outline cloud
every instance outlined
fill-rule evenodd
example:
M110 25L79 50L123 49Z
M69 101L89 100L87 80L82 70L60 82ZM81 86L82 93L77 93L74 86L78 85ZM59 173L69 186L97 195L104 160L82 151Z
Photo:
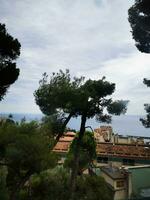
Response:
M127 11L134 1L114 0L75 0L31 0L33 1L26 0L22 1L18 0L13 0L13 10L11 0L1 0L1 10L0 14L1 22L6 24L9 33L18 38L21 43L22 47L21 55L18 61L18 66L21 71L18 81L10 87L9 92L0 105L1 112L39 112L39 108L35 105L33 93L38 87L38 82L41 78L43 73L46 72L49 74L54 71L69 68L73 75L84 75L88 77L98 78L97 74L106 75L107 79L115 82L117 86L115 98L123 98L131 100L128 113L144 113L143 103L148 101L148 89L142 83L142 79L149 74L149 57L138 52L134 45L130 31L130 27L127 19L128 15Z
M150 64L149 55L143 54L142 55L139 51L138 53L133 53L128 55L128 56L110 60L103 62L103 65L99 68L95 69L91 69L90 71L83 72L80 74L87 76L91 73L90 78L95 79L97 79L103 76L106 76L109 81L116 83L116 90L113 96L117 99L125 99L130 100L130 103L128 109L128 113L131 114L138 114L140 115L144 113L143 105L145 102L149 102L149 90L143 83L143 77L147 77L148 79L150 71L149 68Z

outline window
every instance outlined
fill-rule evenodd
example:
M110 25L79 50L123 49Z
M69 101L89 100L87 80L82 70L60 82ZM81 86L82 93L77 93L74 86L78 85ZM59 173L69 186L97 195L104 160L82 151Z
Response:
M116 182L116 186L119 187L124 187L124 181L122 180L120 180Z
M97 162L100 163L108 163L108 157L97 157Z
M135 164L135 160L129 159L123 159L123 165L131 165L131 166Z

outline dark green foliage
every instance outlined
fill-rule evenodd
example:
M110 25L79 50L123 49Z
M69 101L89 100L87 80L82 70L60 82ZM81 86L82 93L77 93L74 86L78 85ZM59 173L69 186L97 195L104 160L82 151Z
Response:
M145 118L141 118L140 120L145 128L150 128L150 104L144 104L145 110L147 114ZM144 79L143 82L146 86L147 84L147 87L150 87L150 80L148 79Z
M80 145L79 165L78 173L81 174L83 170L87 169L95 158L96 158L96 143L94 138L94 134L92 132L86 131L84 134L83 138ZM64 166L71 169L73 168L74 160L74 155L77 147L77 142L79 135L79 133L77 133L77 134L70 146L70 147L69 151L65 160Z
M46 133L44 134L50 136L48 137L53 137L57 135L60 132L62 132L64 122L63 117L62 115L55 113L55 114L48 116L43 117L42 120L41 124L42 128L42 130Z
M146 86L147 84L147 87L150 87L150 80L149 80L145 78L144 78L143 82Z
M4 24L0 24L0 53L1 57L8 60L15 59L20 55L20 50L19 52L20 46L20 44L17 39L14 39L11 35L10 36L7 32L6 28Z
M48 81L48 77L46 73L43 74L43 78L40 82L40 84L39 89L35 91L34 96L35 96L35 100L37 104L40 108L43 113L47 115L51 115L58 112L59 111L63 110L64 113L70 113L74 107L73 105L76 101L76 93L78 88L81 84L83 80L83 77L79 78L74 77L72 82L70 75L69 70L66 70L66 72L64 72L61 70L57 73L53 73L51 77L50 76L50 81Z
M150 104L144 104L145 109L146 113L147 113L146 118L141 118L140 120L145 128L150 128Z
M19 192L24 186L25 183L29 180L30 176L36 173L39 173L44 170L55 166L57 160L56 159L53 153L50 152L49 146L49 141L47 141L47 138L42 136L41 131L38 124L34 122L26 123L22 122L21 124L9 123L8 122L4 123L0 126L0 164L7 168L7 173L6 180L7 188L10 194L9 199L12 199L16 200Z
M135 0L135 4L130 8L128 12L129 14L129 21L132 29L132 33L134 40L135 38L137 49L138 47L139 51L146 53L150 53L150 1L148 0ZM145 128L150 128L150 105L148 104L144 104L145 110L147 114L145 118L141 118L140 120ZM150 80L146 79L143 80L143 81L146 86L147 84L147 87L150 87Z
M128 12L129 16L129 20L132 30L133 39L136 41L136 47L137 47L139 51L146 53L150 53L150 1L148 0L135 0L135 4L130 8Z
M77 176L79 169L79 163L80 149L82 145L82 141L84 136L86 123L87 119L90 118L96 117L97 120L105 122L110 122L112 117L108 114L104 114L105 110L109 107L108 111L111 111L111 114L115 114L119 115L126 112L126 108L127 104L123 101L116 101L114 104L111 98L106 98L111 96L115 90L115 84L107 81L104 76L102 79L96 80L87 79L85 82L83 77L78 78L74 77L72 80L70 76L69 69L64 72L60 70L57 74L53 73L48 82L48 77L45 73L44 76L40 83L39 89L35 93L35 99L37 104L40 108L43 113L49 115L56 113L62 113L65 119L64 124L62 129L56 138L56 143L62 135L67 124L72 117L81 116L81 122L79 134L76 140L76 142L73 159L74 159L72 166L73 166L70 180L71 190L71 196L70 200L74 200L75 194L75 184Z
M35 200L68 200L70 197L70 195L69 174L63 169L57 169L43 172L39 175L35 175L31 178L30 183L30 190L28 193L28 188L26 188L26 196L24 192L24 198L21 199L24 200L30 199ZM77 182L77 186L75 194L75 200L111 200L111 193L107 187L107 186L103 178L95 176L83 175L85 176L78 177Z
M0 167L0 200L8 200L8 191L6 185L6 179L7 171L5 167Z
M106 183L102 177L95 176L91 176L87 175L86 176L78 177L77 182L77 184L75 194L75 200L112 200L113 198L113 194L107 186Z
M99 115L103 115L103 111L105 107L106 107L110 104L111 100L112 99L105 99L106 96L110 95L114 92L115 88L115 84L114 83L110 83L104 79L106 78L104 76L102 79L96 80L92 80L90 79L88 80L81 86L80 91L78 98L79 99L77 107L79 115L82 115L83 112L86 112L86 116L87 118L91 118L95 116L96 115L101 116Z
M115 90L115 83L110 83L103 78L98 80L92 80L90 79L85 82L83 77L78 78L74 77L72 80L70 76L69 69L64 72L60 70L57 74L53 73L48 82L48 77L45 73L43 77L44 78L40 81L40 85L38 90L36 90L34 94L36 103L40 108L43 113L47 115L51 115L55 113L59 113L64 117L60 118L65 122L66 118L66 114L71 117L76 117L85 113L87 118L91 118L95 116L101 121L104 121L107 116L103 114L104 109L108 107L112 102L111 98L105 98L112 94ZM126 104L122 101L116 101L115 105L119 104L120 106L122 102L123 114L126 108ZM120 112L114 114L121 114L122 110L120 108Z
M119 115L120 113L125 114L127 110L127 105L129 101L117 100L119 101L115 101L109 104L107 108L107 109L110 114Z
M64 73L61 69L58 73L53 73L51 77L50 76L50 81L48 81L48 77L46 73L44 73L43 78L40 82L40 85L38 90L36 90L34 94L36 103L40 108L43 113L49 116L52 115L56 115L58 120L57 119L56 127L57 129L57 125L61 124L61 126L57 135L55 139L55 143L57 143L59 139L62 135L65 129L67 124L71 118L71 117L75 117L79 114L78 113L77 105L79 101L78 96L79 98L79 89L83 82L84 78L82 77L78 78L74 76L73 81L70 76L69 70L66 70Z
M8 34L4 24L0 24L0 100L2 100L4 95L6 94L7 90L11 84L13 84L17 79L19 74L19 70L16 66L16 62L12 62L17 59L20 54L20 48L21 46L17 39L15 39L10 35Z
M54 170L43 172L39 175L36 176L36 175L32 177L31 182L31 193L32 200L65 200L69 199L69 191L68 180L69 174L65 171L62 169L56 169Z

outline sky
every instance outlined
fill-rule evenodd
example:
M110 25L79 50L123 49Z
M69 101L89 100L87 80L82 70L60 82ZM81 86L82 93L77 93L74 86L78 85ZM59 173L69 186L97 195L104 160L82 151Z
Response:
M17 38L21 44L21 53L20 57L17 61L17 65L20 69L20 75L18 79L9 89L7 94L4 99L0 104L0 111L11 113L40 113L39 107L35 103L33 93L38 88L40 79L45 71L50 76L52 72L56 72L60 69L69 69L72 76L85 76L86 78L99 79L106 75L106 80L116 83L116 90L113 96L114 99L122 99L131 101L129 102L127 114L141 115L145 114L143 104L149 102L150 96L149 89L143 83L143 77L149 78L150 72L150 55L141 53L136 49L134 40L132 38L131 29L128 20L128 9L133 4L133 0L45 0L0 0L0 22L5 23L8 31L13 37Z

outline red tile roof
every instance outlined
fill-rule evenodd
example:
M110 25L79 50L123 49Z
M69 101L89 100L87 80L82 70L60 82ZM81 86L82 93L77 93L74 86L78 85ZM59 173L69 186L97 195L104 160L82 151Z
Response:
M96 148L97 154L102 156L125 157L129 158L146 159L150 159L150 147L131 145L126 145L116 144L114 145L110 143L98 143ZM53 151L61 153L62 152L67 152L71 143L71 141L67 140L69 141L60 140L55 146Z
M67 152L69 149L69 147L71 143L67 141L59 141L56 145L53 150L55 152L64 153L62 152Z
M63 135L73 137L77 134L74 132L67 132Z
M136 158L141 159L139 158L143 159L142 158L146 159L150 159L150 147L141 146L131 145L125 145L117 144L113 145L113 144L102 143L98 143L97 146L97 154L99 155L103 155L119 157Z

